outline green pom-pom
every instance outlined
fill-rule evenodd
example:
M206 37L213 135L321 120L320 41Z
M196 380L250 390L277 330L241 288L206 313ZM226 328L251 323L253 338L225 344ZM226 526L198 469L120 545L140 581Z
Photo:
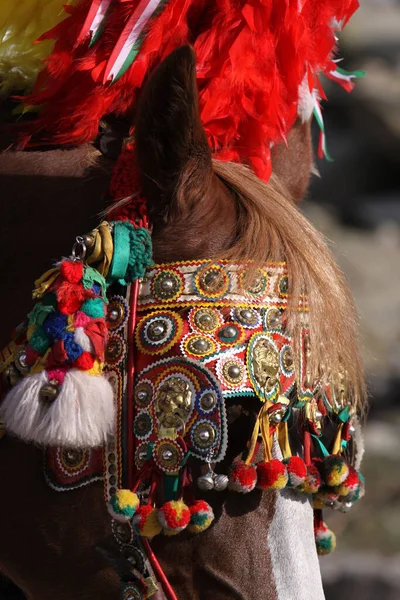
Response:
M39 353L40 355L44 355L50 346L50 340L42 326L37 326L32 334L30 338L29 343L32 349Z
M315 539L317 551L318 555L325 555L329 554L335 550L336 546L336 537L334 533L322 522L315 530Z
M104 318L105 314L105 305L104 301L100 298L95 298L93 299L88 299L83 302L81 307L81 311L93 318Z

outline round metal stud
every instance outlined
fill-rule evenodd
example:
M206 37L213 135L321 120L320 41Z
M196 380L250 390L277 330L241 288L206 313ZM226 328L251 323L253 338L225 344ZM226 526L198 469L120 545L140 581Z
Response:
M354 435L354 434L356 430L356 429L352 424L349 429L349 433L352 435Z
M125 353L125 345L124 340L114 333L109 336L107 345L105 350L105 354L106 362L111 365L115 365L119 363L122 359Z
M49 384L44 384L41 388L39 392L39 398L43 403L50 404L54 402L57 398L59 394L59 388L58 384L48 383Z
M207 392L201 397L200 404L200 408L206 411L210 410L216 405L217 401L216 397L215 396L212 392Z
M205 332L209 332L214 331L218 327L219 323L219 319L217 314L211 309L198 309L194 315L194 323L197 328Z
M287 346L283 351L282 354L282 362L283 370L287 373L292 373L294 369L294 354L292 348Z
M114 322L117 321L120 316L121 313L122 312L115 308L113 308L108 314L108 316L109 320Z
M223 336L226 338L230 339L235 338L235 337L237 334L237 330L236 328L232 326L227 326L223 331Z
M152 421L151 417L147 412L143 412L138 415L135 419L134 424L134 429L135 433L139 438L143 438L150 434L152 430Z
M223 491L227 488L229 480L228 476L223 474L214 474L214 489L219 492Z
M163 471L167 473L174 473L178 471L183 458L183 453L182 449L176 441L164 438L160 438L155 444L153 450L153 457L158 467Z
M150 403L152 399L152 388L150 384L151 383L143 382L136 387L135 392L135 397L137 405L142 408L147 407Z
M282 315L279 309L275 308L272 308L268 310L266 317L266 324L268 329L276 329L281 327L282 323Z
M133 528L129 522L125 522L125 523L113 520L112 523L112 530L115 537L117 541L121 544L128 544L132 541L133 537Z
M216 434L215 430L211 424L207 422L201 422L192 430L194 443L201 449L206 449L210 448L213 444L216 438Z
M192 338L188 341L187 348L190 353L196 356L202 356L208 354L212 351L212 344L211 340L204 337L197 336Z
M15 365L20 372L23 373L27 373L29 370L29 366L27 363L27 359L25 351L21 350L17 353L15 360Z
M213 474L210 470L210 472L198 477L196 481L198 488L203 491L208 491L214 489L215 484Z
M225 380L229 383L233 385L238 385L243 381L244 375L244 369L242 365L238 362L233 359L226 361L223 365L222 370L222 374Z
M253 315L252 311L248 310L244 310L240 311L240 316L247 322L251 321Z
M182 283L180 277L176 273L168 271L162 271L154 277L153 286L153 292L156 298L162 300L170 300L176 297L179 293L182 287Z
M158 319L149 325L148 330L148 337L152 340L157 341L164 336L164 335L166 331L166 326L165 322L161 319Z
M62 460L67 466L71 468L76 467L82 463L84 456L84 451L77 449L63 449L62 452Z
M283 417L282 413L278 411L271 416L271 420L275 423L279 423L282 421Z

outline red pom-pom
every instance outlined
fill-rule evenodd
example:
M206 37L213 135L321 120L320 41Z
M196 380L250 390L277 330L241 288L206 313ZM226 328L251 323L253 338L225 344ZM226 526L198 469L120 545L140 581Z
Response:
M58 288L56 293L58 302L58 308L61 313L68 315L73 314L79 310L84 300L94 295L90 290L86 290L82 285L67 282L63 282Z
M358 472L351 466L349 466L349 473L345 481L339 486L337 490L341 501L350 501L356 494L359 488L360 480Z
M255 487L257 482L257 471L253 465L249 465L242 461L238 461L232 465L229 477L229 489L242 493L248 493L252 491Z
M316 494L321 486L321 477L319 472L315 465L308 465L307 468L307 474L305 479L300 489L307 494Z
M94 358L91 353L84 351L74 362L74 366L79 369L87 371L93 368L95 359Z
M307 476L307 468L303 459L297 456L293 456L283 461L286 466L288 474L288 481L287 486L297 488L303 484Z
M83 263L80 261L72 261L66 260L61 263L60 270L60 274L63 279L71 283L76 283L80 282L83 276Z
M165 503L159 510L158 519L162 526L164 534L169 535L175 535L187 527L191 518L190 510L182 500L178 500L176 501L170 501Z
M277 490L285 487L288 481L288 476L286 467L279 459L273 459L268 462L261 462L257 464L257 475L258 479L257 483L257 487L264 490L269 490L273 489Z

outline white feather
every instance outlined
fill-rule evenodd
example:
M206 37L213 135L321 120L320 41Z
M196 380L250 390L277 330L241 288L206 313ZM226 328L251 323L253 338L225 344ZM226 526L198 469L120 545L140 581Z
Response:
M307 123L312 116L315 104L316 89L311 93L309 89L309 85L307 75L303 79L302 83L299 87L298 108L298 115L302 123Z
M57 399L51 405L40 401L39 393L42 386L48 382L45 372L26 377L9 392L1 406L0 415L4 421L6 429L24 440L43 445L70 447L95 447L104 444L113 430L114 422L114 407L113 392L110 384L104 377L90 375L82 371L72 369L66 375Z

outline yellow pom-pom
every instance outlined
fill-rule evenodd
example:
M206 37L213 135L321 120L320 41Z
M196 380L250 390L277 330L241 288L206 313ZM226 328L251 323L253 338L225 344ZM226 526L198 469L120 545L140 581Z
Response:
M133 524L136 528L139 534L143 537L147 538L151 538L161 533L162 527L159 521L158 516L158 509L154 508L150 505L146 505L138 508L134 516L133 520Z
M125 489L117 491L115 495L111 497L108 507L109 512L113 518L119 521L124 522L128 521L132 518L140 504L137 494Z

